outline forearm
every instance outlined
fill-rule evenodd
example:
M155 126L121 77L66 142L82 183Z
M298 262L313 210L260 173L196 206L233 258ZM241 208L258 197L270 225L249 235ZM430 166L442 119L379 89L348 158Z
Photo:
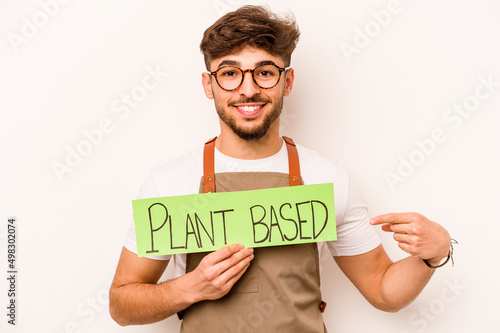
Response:
M114 320L122 326L129 325L147 324L156 322L167 318L188 307L194 303L194 298L185 285L185 276L176 279L164 282L160 284L140 283L130 283L110 289L110 313Z
M411 256L390 265L384 274L381 280L380 287L381 298L383 302L379 307L382 310L394 312L404 307L410 303L418 296L430 279L435 269L428 268L422 260L417 257Z
M398 262L387 265L387 262L380 265L382 274L378 290L379 296L388 311L396 311L407 305L418 296L429 280L434 270L426 265L422 259L426 259L430 265L437 266L447 256L451 255L450 249L451 239L448 231L438 224L417 213L392 213L375 217L370 220L371 225L382 225L382 231L393 232L393 237L400 248L412 256ZM377 273L377 280L381 276Z
M242 244L232 244L205 256L195 270L187 273L178 278L156 285L168 262L161 262L148 259L138 259L136 255L125 249L122 254L110 291L110 313L113 319L121 325L148 324L162 320L202 300L216 300L227 294L234 284L245 272L254 256L252 248L244 248Z

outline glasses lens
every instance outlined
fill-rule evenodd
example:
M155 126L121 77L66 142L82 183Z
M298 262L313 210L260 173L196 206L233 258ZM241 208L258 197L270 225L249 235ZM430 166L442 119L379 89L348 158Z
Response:
M216 79L219 84L223 89L230 90L236 89L240 84L242 80L242 72L239 68L231 66L221 67L217 72L217 75Z
M272 88L278 83L280 76L279 68L273 65L265 65L257 67L254 71L254 78L258 85L263 88Z

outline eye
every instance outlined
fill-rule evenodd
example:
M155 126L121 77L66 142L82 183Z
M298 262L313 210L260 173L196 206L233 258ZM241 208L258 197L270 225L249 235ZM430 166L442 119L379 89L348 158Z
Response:
M273 72L264 70L260 72L259 71L259 75L264 77L273 76L274 74Z
M236 75L237 74L233 71L225 71L220 75L224 76L231 77Z
M257 76L262 79L267 79L275 77L279 74L278 73L277 69L272 66L271 66L265 65L267 66L261 66L263 67L257 69L256 72Z
M238 70L230 67L231 68L224 68L220 70L218 74L220 76L218 77L230 78L234 78L239 76L240 75Z

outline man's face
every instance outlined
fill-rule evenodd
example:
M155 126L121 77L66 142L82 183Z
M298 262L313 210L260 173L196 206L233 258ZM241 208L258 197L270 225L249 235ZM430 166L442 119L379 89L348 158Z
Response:
M260 88L253 80L251 73L245 73L243 82L239 88L233 91L223 90L217 83L214 77L203 73L203 84L206 96L214 100L216 109L221 121L221 134L229 130L245 140L258 140L265 136L270 130L278 132L279 126L279 117L282 109L284 96L288 96L292 90L294 76L293 69L289 69L287 72L283 72L277 85L269 89ZM282 59L259 49L247 47L239 53L222 57L211 62L210 67L211 73L219 68L228 65L237 66L243 70L252 69L264 63L272 63L280 67L285 67Z

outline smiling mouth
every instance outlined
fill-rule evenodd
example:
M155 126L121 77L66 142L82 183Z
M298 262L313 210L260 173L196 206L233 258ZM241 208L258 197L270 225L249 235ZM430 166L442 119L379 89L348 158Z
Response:
M257 105L234 105L235 108L241 113L246 116L254 116L258 114L263 108L266 104L259 104Z

